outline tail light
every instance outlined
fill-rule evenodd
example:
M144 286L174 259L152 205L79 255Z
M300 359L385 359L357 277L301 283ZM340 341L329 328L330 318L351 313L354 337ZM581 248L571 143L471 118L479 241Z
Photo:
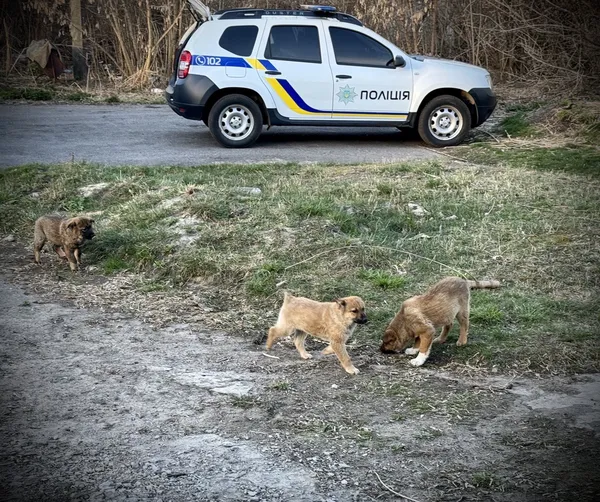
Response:
M179 61L178 74L178 78L186 78L188 74L192 58L192 54L188 51L183 51L180 56Z

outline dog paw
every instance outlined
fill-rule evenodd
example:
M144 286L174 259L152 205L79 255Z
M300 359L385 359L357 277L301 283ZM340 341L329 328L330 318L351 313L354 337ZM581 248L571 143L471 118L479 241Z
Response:
M313 356L309 353L304 353L306 354L301 354L301 358L306 360L309 359L313 358Z
M463 341L459 339L456 343L457 346L463 346L467 344L467 340Z
M426 359L425 357L417 356L416 358L412 359L409 361L411 365L415 367L419 367L423 365Z
M437 343L435 344L439 343L441 344L445 343L446 340L442 340L439 336L435 338L432 343Z
M358 374L360 372L357 368L353 367L349 368L345 368L346 372L350 374Z
M419 353L419 349L413 348L409 348L405 349L405 354L410 355L415 355Z

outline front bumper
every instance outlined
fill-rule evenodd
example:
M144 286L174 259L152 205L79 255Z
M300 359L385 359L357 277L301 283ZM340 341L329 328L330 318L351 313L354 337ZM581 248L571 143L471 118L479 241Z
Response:
M477 117L473 127L479 126L489 118L497 105L497 99L490 88L474 88L469 91L469 93L474 99L477 111Z
M208 77L190 74L184 79L180 79L173 75L165 91L165 99L173 111L184 118L195 120L202 120L205 107L211 95L219 89Z

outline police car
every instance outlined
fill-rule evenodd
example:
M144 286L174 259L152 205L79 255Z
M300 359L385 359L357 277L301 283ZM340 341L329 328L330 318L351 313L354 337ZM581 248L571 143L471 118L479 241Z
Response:
M485 69L460 62L409 55L362 24L358 19L328 6L304 6L297 10L233 9L219 11L213 14L199 0L188 0L196 19L180 41L171 78L165 93L168 104L179 116L204 122L216 140L225 147L248 147L256 141L265 126L389 126L415 128L424 142L437 147L457 145L464 139L470 128L478 126L488 119L496 105L490 75Z

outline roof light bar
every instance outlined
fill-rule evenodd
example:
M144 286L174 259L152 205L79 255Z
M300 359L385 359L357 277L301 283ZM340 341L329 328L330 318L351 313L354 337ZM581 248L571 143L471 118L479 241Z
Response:
M309 5L304 4L300 5L301 10L302 9L307 10L314 12L320 12L324 13L335 12L337 11L336 7L332 6L320 5Z

